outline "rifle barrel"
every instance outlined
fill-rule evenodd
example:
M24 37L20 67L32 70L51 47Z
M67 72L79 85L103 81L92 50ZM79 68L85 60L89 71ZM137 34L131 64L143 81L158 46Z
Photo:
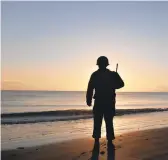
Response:
M118 69L118 64L117 62L116 69L116 73Z

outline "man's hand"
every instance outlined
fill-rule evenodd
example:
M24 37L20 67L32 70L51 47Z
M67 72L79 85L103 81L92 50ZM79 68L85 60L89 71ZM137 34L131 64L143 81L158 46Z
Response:
M91 102L87 102L87 104L89 107L93 104Z

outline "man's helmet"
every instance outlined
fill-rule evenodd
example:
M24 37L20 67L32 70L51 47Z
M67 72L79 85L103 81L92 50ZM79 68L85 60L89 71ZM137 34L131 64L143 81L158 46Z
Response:
M97 65L107 65L108 66L109 65L108 58L104 56L100 56L97 60Z

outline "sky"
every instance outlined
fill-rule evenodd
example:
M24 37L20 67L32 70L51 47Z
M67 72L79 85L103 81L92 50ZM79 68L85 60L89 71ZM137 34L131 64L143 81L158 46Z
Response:
M8 90L60 90L85 91L91 74L97 69L96 61L99 56L107 56L110 64L108 67L111 70L115 70L116 64L119 64L118 72L125 83L125 87L118 91L153 92L168 91L168 8L168 2L101 2L38 2L1 2L1 37L2 42L1 59L2 63L1 68L2 78L1 89Z

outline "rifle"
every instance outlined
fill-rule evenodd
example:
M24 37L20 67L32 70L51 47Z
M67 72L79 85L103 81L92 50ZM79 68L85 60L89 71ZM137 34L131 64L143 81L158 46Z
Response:
M117 62L116 69L116 73L118 69L118 64Z

